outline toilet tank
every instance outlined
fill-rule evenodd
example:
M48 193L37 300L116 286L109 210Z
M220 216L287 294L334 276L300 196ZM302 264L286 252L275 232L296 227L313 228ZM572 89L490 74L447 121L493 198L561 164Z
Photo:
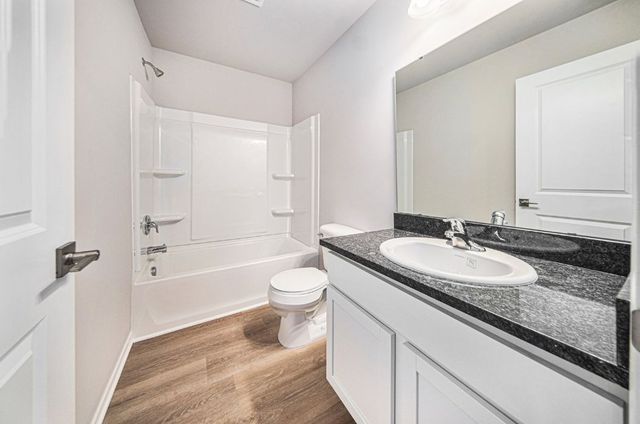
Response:
M362 233L363 231L344 225L335 223L323 224L325 225L320 226L320 237L323 238L336 237ZM324 257L327 253L328 249L321 247L321 256ZM323 264L321 268L324 268Z

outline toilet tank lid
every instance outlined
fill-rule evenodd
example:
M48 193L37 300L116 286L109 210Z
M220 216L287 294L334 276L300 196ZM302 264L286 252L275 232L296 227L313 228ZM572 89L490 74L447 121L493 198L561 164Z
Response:
M320 232L323 237L334 237L350 235L355 234L362 233L363 231L345 225L334 223L324 224L324 225L320 226Z

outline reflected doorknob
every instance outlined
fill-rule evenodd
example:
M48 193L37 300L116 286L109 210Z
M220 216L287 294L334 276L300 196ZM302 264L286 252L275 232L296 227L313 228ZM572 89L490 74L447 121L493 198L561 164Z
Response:
M530 199L526 198L519 198L518 200L519 202L519 206L522 207L530 207L539 205L539 203L535 202L531 202Z

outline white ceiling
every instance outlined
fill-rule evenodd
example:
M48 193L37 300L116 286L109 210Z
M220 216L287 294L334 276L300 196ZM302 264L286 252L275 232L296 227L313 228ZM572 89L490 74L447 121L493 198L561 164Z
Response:
M263 7L259 8L241 0L134 0L151 43L155 47L287 81L296 81L376 0L265 0Z

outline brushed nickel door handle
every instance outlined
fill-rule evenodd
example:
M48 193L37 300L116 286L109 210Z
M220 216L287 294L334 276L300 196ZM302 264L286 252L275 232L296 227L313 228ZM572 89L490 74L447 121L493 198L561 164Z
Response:
M72 241L61 246L56 249L56 278L61 278L70 272L78 272L82 270L94 261L98 260L100 256L100 250L93 250L76 252L76 242Z

